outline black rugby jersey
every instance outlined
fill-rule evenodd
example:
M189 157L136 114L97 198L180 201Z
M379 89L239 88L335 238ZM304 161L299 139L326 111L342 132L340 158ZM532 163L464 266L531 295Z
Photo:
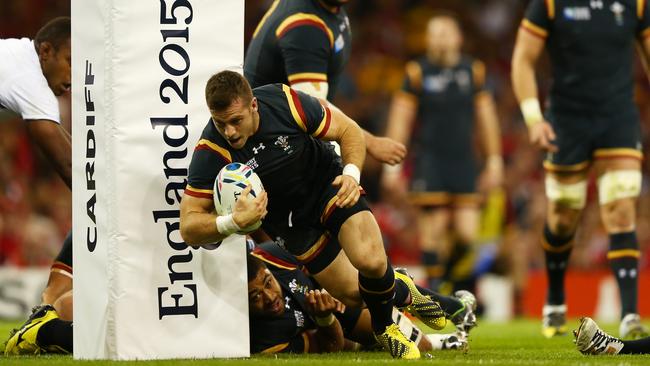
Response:
M328 82L328 100L333 97L339 76L343 71L349 59L351 47L351 34L349 20L344 9L340 8L339 12L334 14L322 7L317 0L275 0L257 27L247 50L244 65L244 75L253 87L274 83L282 83L289 84L308 81L319 82Z
M285 313L280 317L251 317L249 324L251 353L280 353L284 352L303 353L308 353L309 342L303 333L307 330L315 330L317 326L312 318L307 312L306 300L305 296L307 292L318 288L314 282L304 273L295 258L274 243L266 243L257 247L251 254L264 261L271 272L281 286L285 302Z
M485 65L481 62L464 56L457 65L452 67L442 67L429 61L425 56L406 64L406 76L401 90L417 99L417 123L413 137L414 149L420 153L429 152L453 157L472 155L474 121L475 117L475 97L480 93L485 92L484 86L485 78Z
M320 193L342 172L341 161L329 143L319 140L328 130L331 117L330 109L322 104L315 98L303 93L295 91L283 84L273 84L253 89L253 94L258 100L259 126L258 131L250 137L241 149L234 149L219 133L210 118L196 147L190 164L185 194L196 197L213 199L213 183L221 168L231 162L238 162L247 164L258 174L268 194L268 215L265 222L277 219L286 221L287 214L292 211L308 210L315 205Z
M633 61L636 37L650 37L650 12L648 8L647 0L531 0L521 27L532 34L545 39L551 61L554 81L551 91L551 108L558 110L580 111L589 110L601 110L612 111L633 106Z

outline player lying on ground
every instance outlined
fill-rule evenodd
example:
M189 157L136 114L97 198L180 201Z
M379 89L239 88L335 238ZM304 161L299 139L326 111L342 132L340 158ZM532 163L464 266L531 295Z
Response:
M370 316L368 309L347 308L319 286L316 282L305 273L301 264L291 255L273 242L266 242L255 248L248 256L248 280L251 346L251 353L275 353L284 352L299 353L332 352L365 349L378 346L373 334ZM458 331L451 334L438 334L426 335L399 311L393 309L393 319L407 337L417 344L420 351L426 352L432 350L466 348L468 331L476 325L473 310L476 304L474 296L469 292L461 291L458 298L439 296L449 319L455 323ZM407 275L401 269L396 275L397 281L401 281ZM420 289L424 293L428 290Z
M575 342L578 350L583 354L596 355L619 354L650 354L650 337L646 337L638 340L624 340L612 336L600 329L594 320L588 317L582 318L578 329L574 330Z
M294 257L273 242L260 244L249 257L248 261L251 349L251 353L302 352L330 352L342 350L355 350L377 346L372 330L370 315L367 309L345 308L340 302L334 299L313 280L302 271L303 267ZM69 292L54 303L54 306L46 305L39 307L25 324L10 337L5 348L5 355L56 353L72 353L72 293ZM436 334L426 335L399 311L393 310L393 319L407 337L417 344L420 351L466 348L468 332L476 325L476 318L473 311L476 305L475 297L467 291L459 291L455 297L442 296L419 287L419 291L439 301L448 318L456 325L457 332L450 334ZM396 273L398 280L410 281L405 273ZM330 316L336 312L336 319Z

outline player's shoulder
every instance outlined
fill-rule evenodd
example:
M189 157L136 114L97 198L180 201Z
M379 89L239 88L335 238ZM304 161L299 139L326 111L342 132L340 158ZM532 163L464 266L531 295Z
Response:
M32 40L28 38L23 38L19 39L13 38L8 39L0 39L0 58L3 62L0 62L0 80L4 83L10 82L10 79L30 83L40 82L45 80L39 63L37 54Z
M215 153L227 162L232 162L232 154L230 150L232 149L226 140L217 130L211 118L209 119L205 126L195 147L195 152L205 151L212 155Z
M253 89L253 94L257 99L259 104L269 106L273 110L281 110L288 109L288 99L291 98L291 88L285 84L279 83L274 83L261 86Z

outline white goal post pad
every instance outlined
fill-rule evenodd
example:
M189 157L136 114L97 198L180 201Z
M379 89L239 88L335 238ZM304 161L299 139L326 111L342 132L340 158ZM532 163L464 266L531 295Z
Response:
M245 241L242 236L233 236L213 250L187 248L179 234L179 206L193 149L209 117L204 98L204 86L210 76L224 68L241 72L243 62L244 0L72 0L73 135L74 359L143 359L249 357L249 341Z

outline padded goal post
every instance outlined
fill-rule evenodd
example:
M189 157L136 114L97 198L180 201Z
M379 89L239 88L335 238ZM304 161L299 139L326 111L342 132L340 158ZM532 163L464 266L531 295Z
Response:
M74 355L76 359L142 359L244 357L249 355L248 319L244 237L234 236L213 250L187 248L179 234L179 206L193 149L209 116L204 99L204 86L210 76L224 68L241 72L243 58L244 0L72 0L73 137Z

